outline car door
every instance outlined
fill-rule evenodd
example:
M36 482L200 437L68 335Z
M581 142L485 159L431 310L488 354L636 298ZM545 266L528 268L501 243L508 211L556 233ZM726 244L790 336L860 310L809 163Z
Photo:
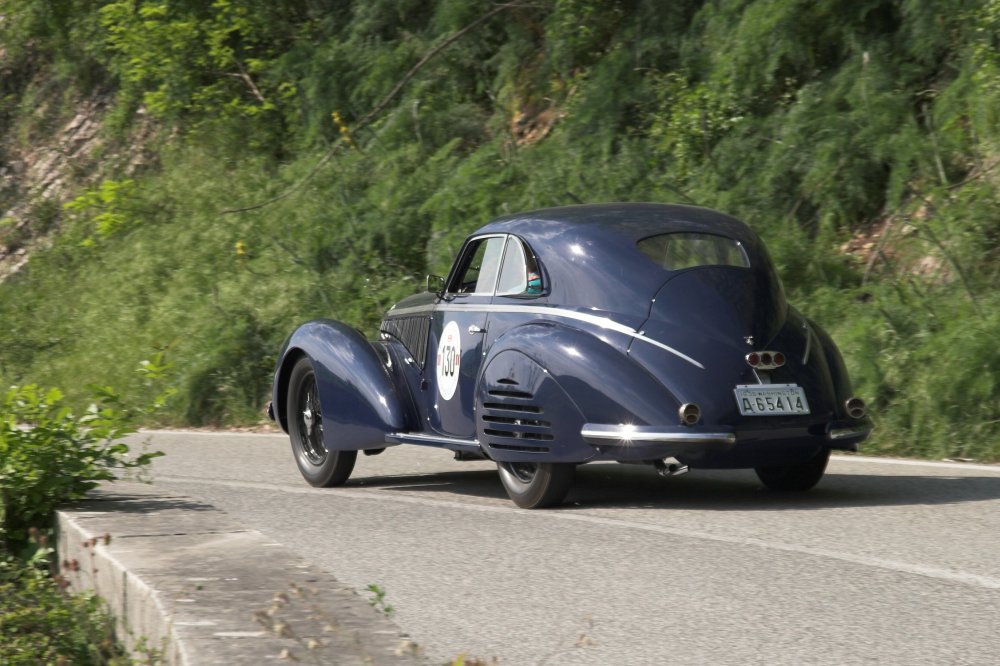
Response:
M431 389L424 394L429 403L426 411L432 429L443 435L470 440L475 437L474 407L476 378L482 361L484 340L488 323L488 310L495 291L506 240L506 235L487 235L468 240L454 267L433 313L429 346L428 378Z

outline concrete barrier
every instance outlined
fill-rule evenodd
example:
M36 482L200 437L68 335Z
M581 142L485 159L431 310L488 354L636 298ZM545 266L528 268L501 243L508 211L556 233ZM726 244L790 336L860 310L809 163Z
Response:
M188 497L165 493L151 485L119 481L94 490L86 500L58 510L58 549L61 572L74 591L92 589L105 599L118 622L118 635L129 650L155 654L167 665L256 664L282 660L324 664L424 664L416 647L399 628L364 599L326 573L256 531L244 529L222 512Z

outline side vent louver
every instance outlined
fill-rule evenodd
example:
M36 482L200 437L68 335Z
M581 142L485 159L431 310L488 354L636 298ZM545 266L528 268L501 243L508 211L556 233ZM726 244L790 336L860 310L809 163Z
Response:
M516 390L506 390L500 389L498 390L491 390L487 393L492 397L501 398L516 398L529 400L533 398L532 394Z
M527 452L548 452L550 448L543 443L554 440L550 422L538 417L544 413L542 407L534 403L534 394L513 388L519 385L515 380L505 378L497 381L498 386L487 391L490 400L483 403L480 417L486 442L491 449Z

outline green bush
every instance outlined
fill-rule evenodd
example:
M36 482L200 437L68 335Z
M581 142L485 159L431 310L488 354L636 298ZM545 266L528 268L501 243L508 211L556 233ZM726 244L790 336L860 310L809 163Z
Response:
M44 391L33 385L9 388L0 399L0 534L9 552L17 552L27 545L29 527L50 527L54 509L60 503L81 498L99 482L114 479L117 471L144 468L160 452L146 452L131 456L129 446L118 440L134 431L129 415L113 392L104 388L95 388L95 403L80 416L64 405L63 393L55 389Z
M0 555L0 663L11 666L31 666L42 664L71 666L129 664L130 660L121 653L114 640L112 619L98 597L92 594L65 595L58 581L51 578L47 572L9 557Z

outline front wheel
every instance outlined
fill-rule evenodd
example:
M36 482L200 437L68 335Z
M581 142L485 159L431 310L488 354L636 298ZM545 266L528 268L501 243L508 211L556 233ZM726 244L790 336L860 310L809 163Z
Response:
M787 465L779 465L760 467L755 467L755 472L763 484L769 489L774 491L795 492L803 492L812 488L823 478L830 454L830 449L822 449L816 455L802 463Z
M549 507L559 504L565 499L573 479L575 468L574 464L558 463L498 462L498 468L502 483L511 500L519 507L529 509Z
M323 426L323 414L316 375L311 360L304 356L294 366L290 376L287 397L288 430L294 457L301 474L310 485L317 487L329 487L341 485L347 480L353 470L357 455L357 451L328 451L324 445Z

